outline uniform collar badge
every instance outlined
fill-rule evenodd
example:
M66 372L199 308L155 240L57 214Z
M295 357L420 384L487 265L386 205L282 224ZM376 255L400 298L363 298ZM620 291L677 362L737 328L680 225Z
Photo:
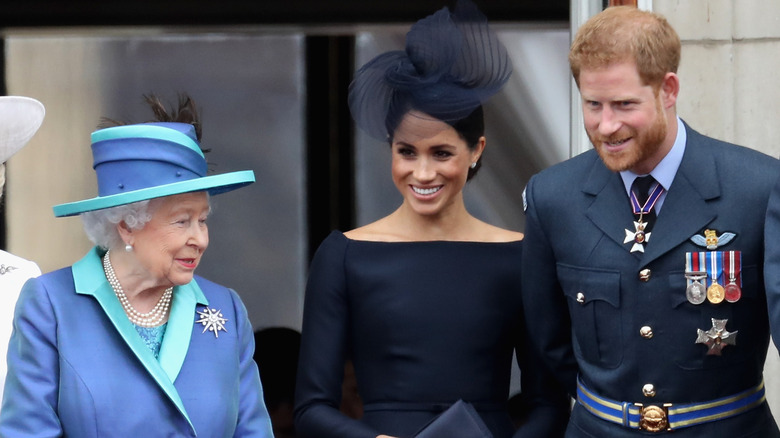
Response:
M737 234L730 232L725 232L718 236L716 230L706 229L703 235L695 235L690 238L692 242L702 247L705 247L709 250L714 250L721 246L725 245L735 238Z

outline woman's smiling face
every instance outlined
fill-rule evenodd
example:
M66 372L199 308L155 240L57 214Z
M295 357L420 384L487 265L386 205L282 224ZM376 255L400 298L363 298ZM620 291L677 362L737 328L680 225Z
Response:
M418 214L427 216L444 214L449 207L457 203L462 203L462 190L465 185L470 165L478 160L484 146L484 139L471 151L461 135L451 125L419 113L411 112L406 114L392 136L392 175L394 182L404 199L404 203Z

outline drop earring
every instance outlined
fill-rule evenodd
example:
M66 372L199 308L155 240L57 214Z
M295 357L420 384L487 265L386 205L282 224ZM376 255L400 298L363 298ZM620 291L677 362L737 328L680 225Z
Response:
M125 249L126 252L132 252L133 248L133 246L129 244L126 244Z

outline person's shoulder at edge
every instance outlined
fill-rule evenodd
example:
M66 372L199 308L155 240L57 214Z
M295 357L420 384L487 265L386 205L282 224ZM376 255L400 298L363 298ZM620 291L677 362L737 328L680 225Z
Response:
M366 225L343 233L343 236L350 240L360 241L383 242L401 242L422 241L417 239L412 238L399 227L393 225L390 217L386 217ZM472 218L467 236L456 236L452 239L431 239L434 240L444 240L478 242L493 243L503 243L519 241L523 239L523 233L505 229L484 222L475 218Z
M41 271L36 263L30 260L25 259L8 252L0 250L0 265L3 265L12 272L17 269L26 271L32 275L37 276L41 274Z

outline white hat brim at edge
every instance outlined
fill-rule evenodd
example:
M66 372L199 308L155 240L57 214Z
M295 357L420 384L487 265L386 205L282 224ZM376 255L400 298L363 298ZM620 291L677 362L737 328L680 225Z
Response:
M26 145L42 124L45 114L45 109L42 103L35 99L21 96L0 96L0 163L4 163L19 150Z

